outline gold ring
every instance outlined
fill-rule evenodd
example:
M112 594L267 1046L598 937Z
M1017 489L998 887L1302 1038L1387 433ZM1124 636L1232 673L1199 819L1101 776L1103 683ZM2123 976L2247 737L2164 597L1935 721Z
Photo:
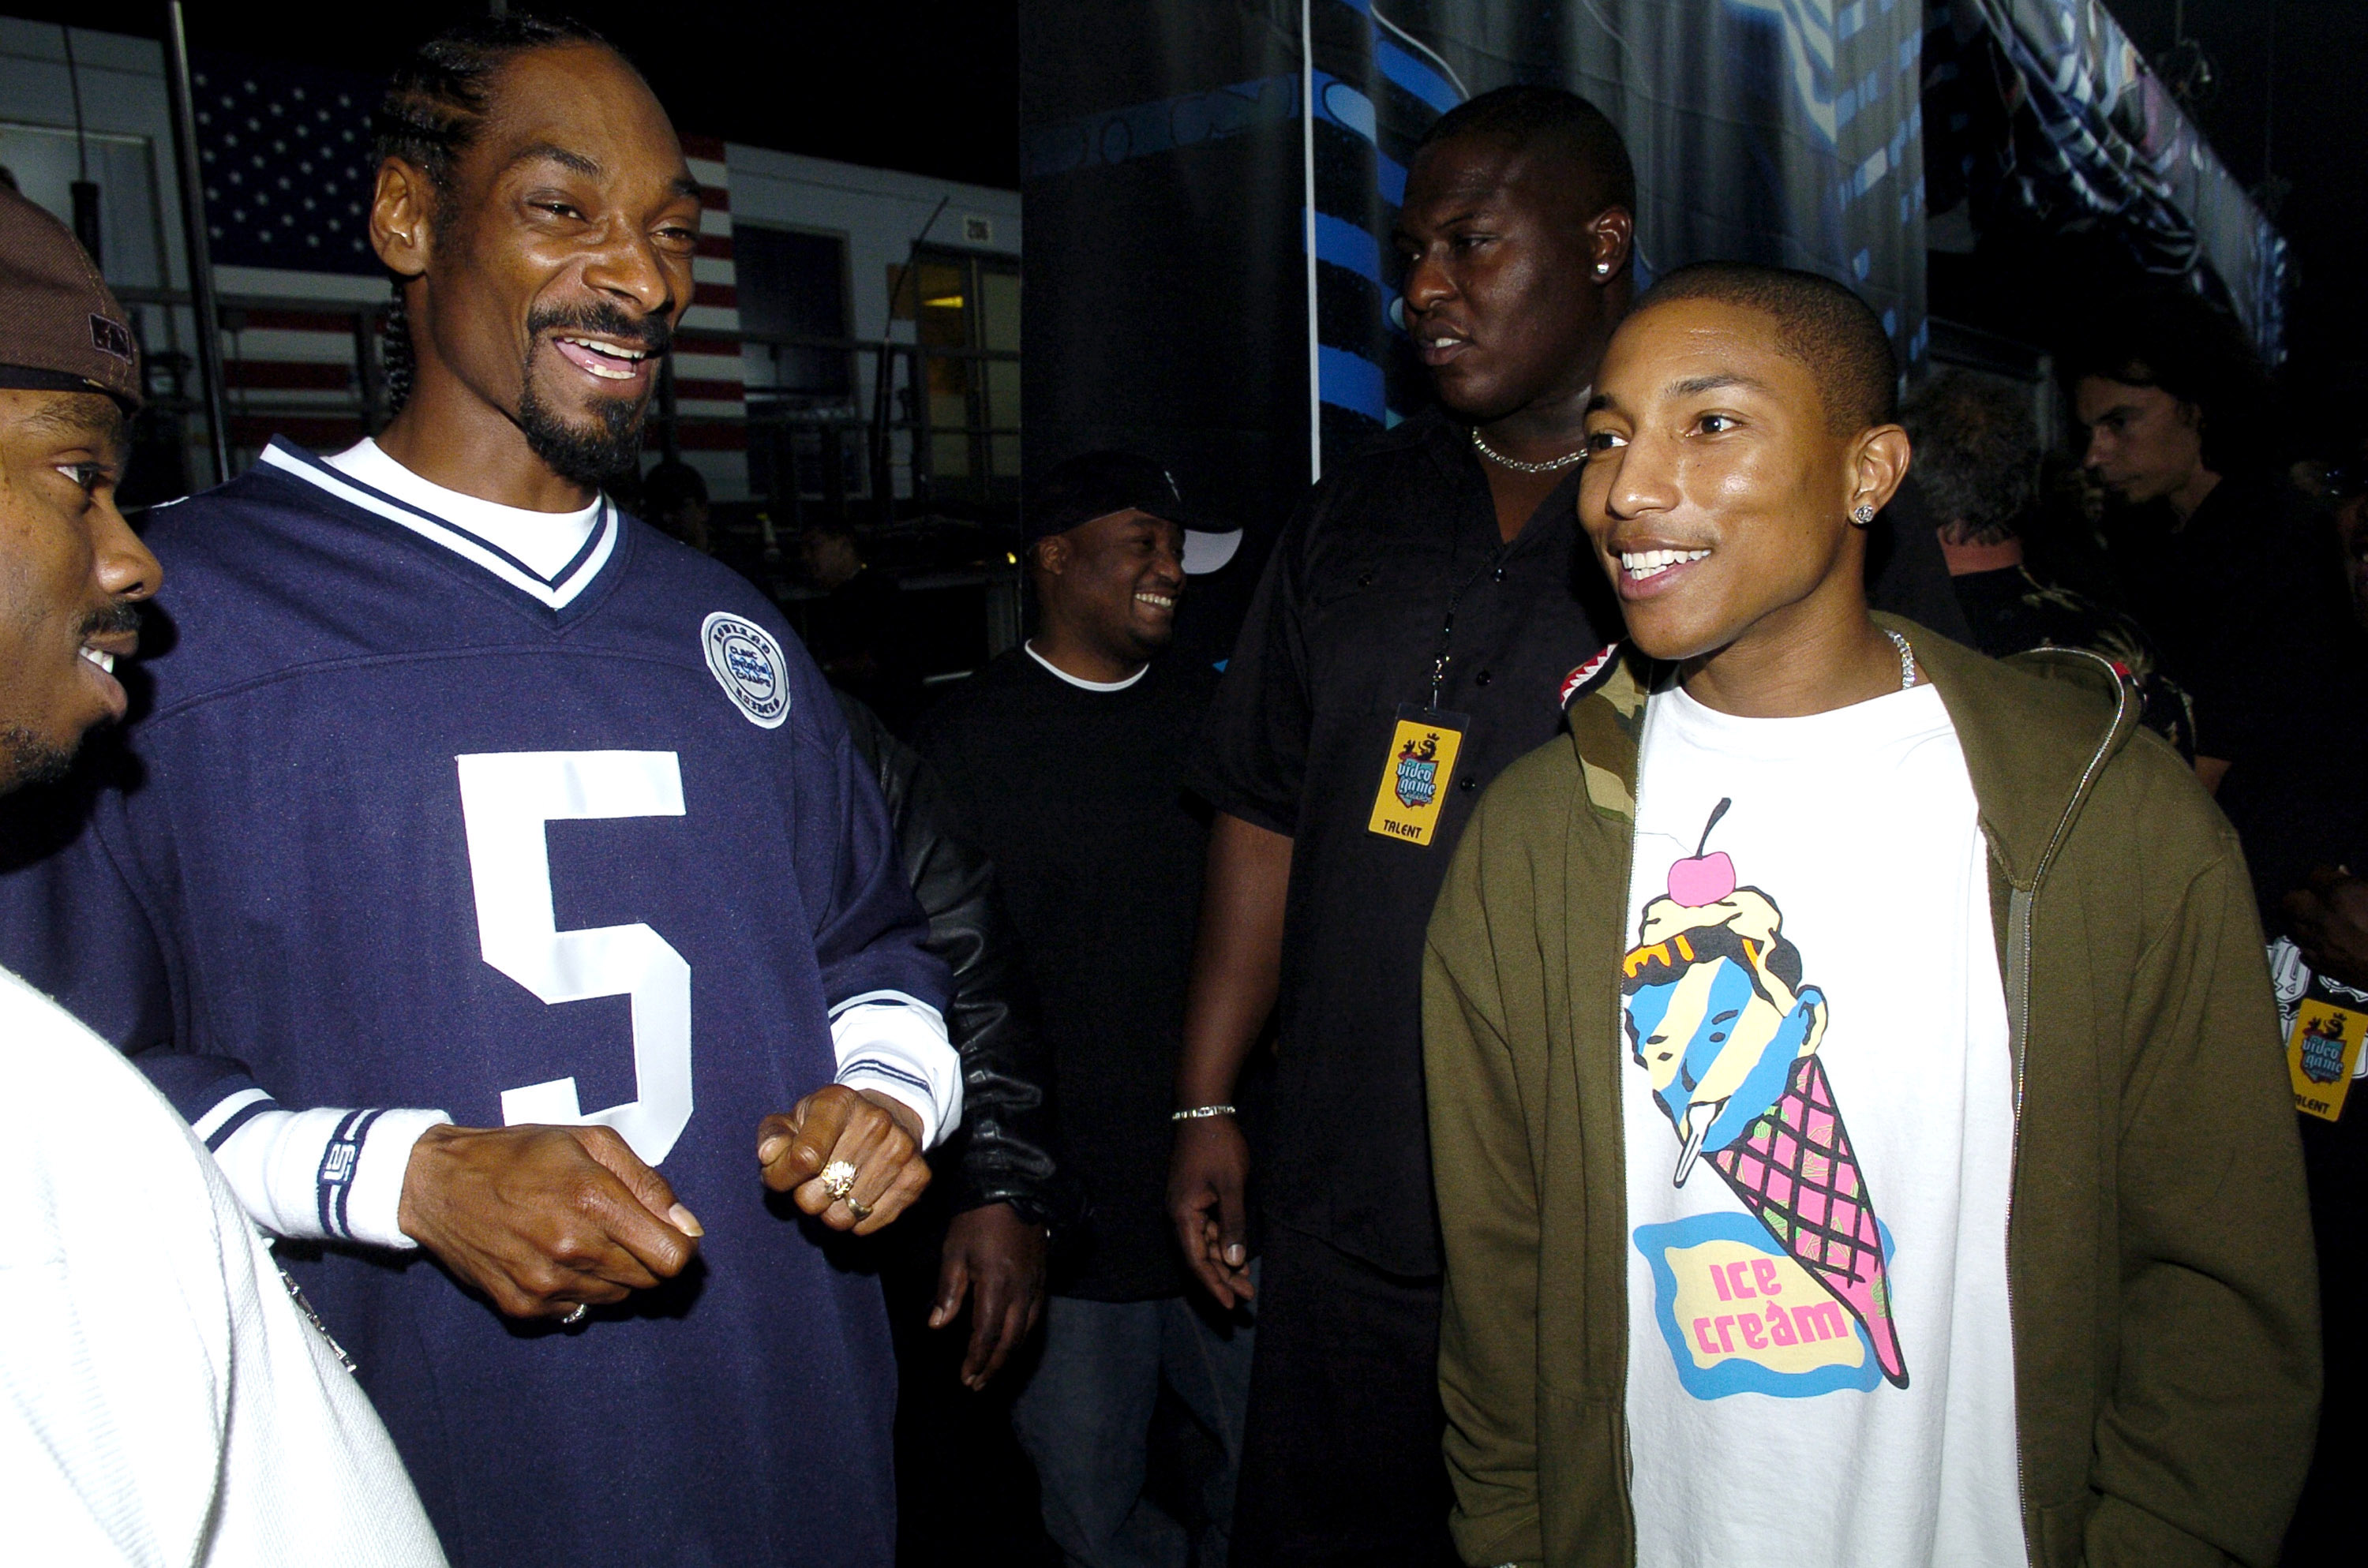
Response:
M588 1311L588 1303L577 1302L570 1312L558 1320L562 1326L570 1326L577 1324L585 1318Z
M853 1188L858 1176L857 1166L848 1162L841 1160L832 1162L824 1168L819 1177L826 1192L835 1199L845 1200Z
M849 1197L843 1197L840 1200L845 1204L859 1222L869 1219L873 1211L872 1207L858 1203Z

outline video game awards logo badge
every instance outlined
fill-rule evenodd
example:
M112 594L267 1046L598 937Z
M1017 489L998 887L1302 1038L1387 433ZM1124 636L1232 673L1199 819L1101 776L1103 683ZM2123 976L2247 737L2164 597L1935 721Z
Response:
M2346 1074L2348 1069L2342 1017L2339 1015L2305 1020L2296 1031L2299 1052L2299 1065L2303 1074L2315 1084L2331 1084Z
M723 611L709 615L702 625L701 641L707 665L730 699L754 724L769 730L783 724L791 708L785 660L778 642L761 627Z
M1395 794L1403 806L1417 809L1429 805L1436 796L1440 736L1434 733L1424 734L1418 741L1409 737L1403 745L1396 762Z

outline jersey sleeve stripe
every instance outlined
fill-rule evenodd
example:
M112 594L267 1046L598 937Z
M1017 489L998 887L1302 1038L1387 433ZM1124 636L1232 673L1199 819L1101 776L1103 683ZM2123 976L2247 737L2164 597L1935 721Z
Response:
M905 1085L925 1095L934 1096L934 1087L925 1077L907 1069L876 1057L860 1057L841 1064L837 1080L843 1084L859 1074L876 1076Z
M860 994L831 1005L828 1015L834 1022L849 1010L864 1006L893 1006L909 1008L943 1026L943 1016L939 1009L905 993L891 989L883 989Z
M211 1108L192 1126L193 1132L210 1152L218 1152L225 1141L257 1112L274 1108L276 1103L267 1091L259 1087L248 1087L224 1097Z

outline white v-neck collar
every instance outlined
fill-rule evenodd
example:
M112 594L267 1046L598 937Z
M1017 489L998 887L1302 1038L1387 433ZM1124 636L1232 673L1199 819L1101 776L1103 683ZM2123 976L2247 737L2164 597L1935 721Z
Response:
M546 514L499 506L436 485L402 467L366 438L360 445L328 459L316 458L275 438L259 460L440 545L552 609L564 608L594 580L613 553L621 528L615 509L600 499L578 514Z

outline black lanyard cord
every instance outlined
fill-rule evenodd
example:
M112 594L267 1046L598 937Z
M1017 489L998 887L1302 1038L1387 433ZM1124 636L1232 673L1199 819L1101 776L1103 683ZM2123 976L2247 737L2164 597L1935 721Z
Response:
M1499 568L1516 541L1505 541L1490 553L1478 568L1453 586L1449 597L1439 636L1438 648L1430 671L1429 710L1435 712L1440 710L1440 699L1445 673L1452 659L1452 644L1456 611L1463 593L1493 568ZM1451 543L1450 571L1452 575L1461 541L1460 535Z

